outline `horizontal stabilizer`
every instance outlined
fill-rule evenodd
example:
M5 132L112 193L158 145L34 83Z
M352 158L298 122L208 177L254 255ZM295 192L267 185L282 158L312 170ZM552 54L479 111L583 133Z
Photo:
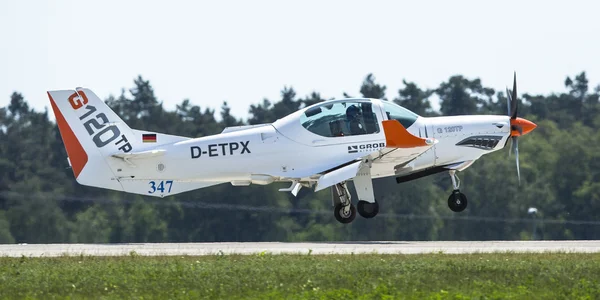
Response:
M220 133L226 133L240 131L250 129L267 126L271 126L271 124L257 124L255 125L251 125L235 126L227 127Z
M164 155L166 152L166 150L160 149L156 149L154 150L150 150L138 152L128 153L123 153L113 154L112 157L119 158L126 160L131 159L142 159L156 157Z
M132 129L132 131L135 136L134 140L142 142L145 145L149 146L153 146L155 147L160 145L171 144L183 141L189 140L191 138L179 136L160 133L145 131L143 131Z

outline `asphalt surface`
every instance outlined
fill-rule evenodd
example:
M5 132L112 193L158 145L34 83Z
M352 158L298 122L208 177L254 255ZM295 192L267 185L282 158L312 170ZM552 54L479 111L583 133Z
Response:
M250 242L242 243L156 243L134 244L24 244L0 245L0 256L17 257L25 256L30 257L76 256L80 255L93 256L118 256L135 254L149 256L208 255L231 254L255 254L259 253L284 254L351 254L373 253L386 254L412 254L435 253L460 254L469 253L512 252L528 252L532 253L553 252L570 252L585 253L600 252L600 241L500 241L466 242L451 241L435 242L401 242L384 241L380 242L343 242L291 243L270 242L254 243Z

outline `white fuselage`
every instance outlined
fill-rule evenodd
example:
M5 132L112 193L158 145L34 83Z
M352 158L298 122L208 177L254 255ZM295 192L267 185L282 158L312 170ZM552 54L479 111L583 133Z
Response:
M458 199L453 207L457 211L465 208L466 199L458 190L459 182L454 173L466 168L483 155L503 148L509 137L515 138L534 129L535 123L516 117L516 106L510 116L484 116L422 117L392 102L375 99L345 99L325 101L299 110L270 124L233 127L227 128L220 134L198 138L192 138L132 129L94 93L90 89L78 88L74 90L49 91L48 94L75 178L80 184L150 196L163 197L223 183L236 185L267 184L277 181L287 181L292 183L290 188L282 189L296 195L301 186L314 187L316 192L331 186L337 196L334 205L343 204L343 211L337 210L336 218L349 213L351 201L345 182L352 179L360 201L357 208L364 217L373 217L377 212L371 178L395 176L401 182L448 170L453 179L454 192L450 200Z
M289 181L291 186L279 190L296 196L303 186L319 191L330 187L335 219L342 223L351 223L357 213L367 219L377 215L379 210L372 179L393 176L399 183L445 171L451 176L453 190L447 202L452 211L459 212L466 208L468 199L459 189L460 181L455 172L464 170L483 155L503 148L510 136L517 161L517 175L520 179L518 160L518 137L532 130L537 126L530 121L518 117L516 79L508 99L508 116L482 116L422 117L392 102L377 99L351 98L325 101L301 109L270 124L233 127L227 128L220 134L198 138L191 138L141 130L132 129L93 92L87 89L49 91L48 96L77 182L84 185L156 197L164 197L224 183L240 186L255 184L265 185L278 181ZM352 180L358 201L354 207L347 182Z
M271 124L233 128L228 128L221 134L187 140L166 146L166 155L154 159L155 163L145 163L135 169L136 179L167 179L198 182L230 182L235 185L266 184L276 181L298 180L303 181L313 181L317 179L315 175L368 155L372 158L371 177L375 178L391 176L402 176L437 166L449 166L453 169L462 170L483 155L503 148L510 133L509 117L489 115L478 116L420 117L406 129L415 136L433 138L439 143L407 162L408 153L399 149L386 148L386 138L382 130L375 134L329 138L316 135L302 128L294 115L304 113L300 111ZM379 123L387 118L382 111L375 111ZM162 162L169 162L159 173L156 165ZM349 151L350 147L356 147L356 152ZM462 141L466 141L465 145L457 145Z

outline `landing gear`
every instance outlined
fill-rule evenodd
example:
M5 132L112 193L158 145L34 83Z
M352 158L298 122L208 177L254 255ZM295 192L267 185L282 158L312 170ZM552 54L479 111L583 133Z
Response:
M460 185L460 181L456 174L456 170L450 170L449 173L451 177L453 186L453 190L452 194L448 197L448 205L450 209L454 212L461 212L466 208L468 203L467 198L463 193L461 193L459 189Z
M456 190L449 196L448 201L448 205L450 209L454 212L462 212L467 206L468 202L466 197L464 194L457 190Z
M353 179L355 189L359 200L357 205L359 214L365 218L373 218L379 213L379 205L375 200L369 160L365 160L361 165L356 175ZM331 187L332 193L332 203L334 207L334 215L337 220L342 223L350 223L355 219L357 209L353 204L352 206L351 196L345 181L337 184Z
M373 185L371 175L370 161L366 160L364 164L361 167L355 178L353 179L356 192L359 200L357 206L358 212L362 217L367 218L373 218L378 214L379 210L379 205L375 199Z
M355 219L356 215L356 208L351 202L351 197L345 182L337 183L332 189L332 193L334 206L334 216L338 222L346 224L351 222Z
M371 203L363 200L358 201L357 209L358 207L358 212L362 217L367 218L372 218L376 216L378 214L379 210L379 204L376 202Z
M335 206L334 211L334 215L337 221L341 223L346 224L351 222L355 219L356 215L356 208L355 206L351 204L346 206L341 203L340 203Z

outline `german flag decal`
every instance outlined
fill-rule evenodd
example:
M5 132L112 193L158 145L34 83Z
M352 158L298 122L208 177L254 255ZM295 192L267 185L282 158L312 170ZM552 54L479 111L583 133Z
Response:
M156 143L157 139L156 134L143 134L142 139L143 143Z

